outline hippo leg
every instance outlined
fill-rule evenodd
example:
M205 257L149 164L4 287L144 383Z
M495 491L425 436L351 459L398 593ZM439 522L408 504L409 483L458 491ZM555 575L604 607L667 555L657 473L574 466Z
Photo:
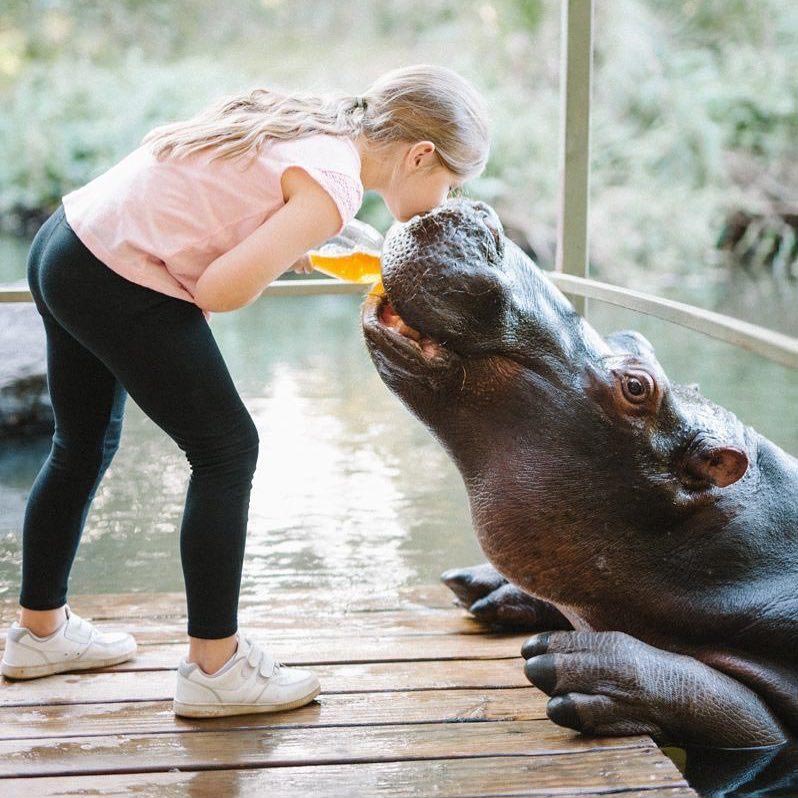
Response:
M691 657L655 648L623 632L559 631L534 635L522 647L526 675L533 684L552 697L547 706L547 715L555 723L590 735L613 736L648 734L659 744L696 745L734 748L783 744L790 736L757 694L743 684Z
M573 628L571 623L552 604L529 595L509 582L487 562L473 567L447 570L440 578L455 594L457 604L466 608L479 620L488 625L503 629L513 629L525 631L537 631Z

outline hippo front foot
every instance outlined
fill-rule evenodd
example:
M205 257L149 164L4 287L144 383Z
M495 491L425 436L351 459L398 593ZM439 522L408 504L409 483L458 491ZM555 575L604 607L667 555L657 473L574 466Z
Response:
M521 648L528 680L552 698L547 704L547 716L556 723L589 735L610 736L648 734L660 745L692 745L735 748L783 744L789 736L775 716L757 694L741 683L691 657L655 648L623 632L561 631L534 635Z
M508 630L537 631L564 629L572 629L572 624L552 604L531 596L509 582L488 562L474 567L447 570L440 578L455 594L457 604L464 607L480 621L490 626Z

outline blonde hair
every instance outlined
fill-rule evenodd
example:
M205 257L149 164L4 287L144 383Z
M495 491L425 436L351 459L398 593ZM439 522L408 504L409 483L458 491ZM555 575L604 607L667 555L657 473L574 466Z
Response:
M377 151L396 142L432 141L440 163L463 180L478 176L484 169L489 153L489 124L485 102L474 86L453 70L439 65L418 64L391 70L374 81L363 94L293 92L288 94L262 87L224 97L190 119L156 127L144 136L142 143L149 143L156 157L180 157L208 147L213 149L212 159L239 157L249 153L254 156L267 138L290 139L321 133L354 137L362 133L370 146Z

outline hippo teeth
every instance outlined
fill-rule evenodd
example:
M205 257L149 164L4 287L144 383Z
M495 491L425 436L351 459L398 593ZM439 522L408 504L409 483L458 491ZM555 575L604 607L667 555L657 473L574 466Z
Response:
M423 335L418 331L406 324L396 311L387 296L379 309L379 318L381 323L406 339L427 358L443 357L443 347L431 338Z
M380 312L380 319L385 326L389 327L405 337L409 338L417 343L421 341L422 335L416 330L406 324L393 307L390 301L386 301Z

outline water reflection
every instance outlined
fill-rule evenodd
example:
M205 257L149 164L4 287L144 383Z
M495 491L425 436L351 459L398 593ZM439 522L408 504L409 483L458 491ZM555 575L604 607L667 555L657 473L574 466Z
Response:
M683 749L668 749L667 753L676 761L690 785L704 798L798 798L798 742L791 742L782 746L756 749L718 749L691 747Z
M469 564L483 560L473 535L465 491L458 473L436 441L386 389L374 370L363 343L358 320L359 297L266 298L233 314L215 314L211 324L236 384L259 429L261 448L251 499L242 594L264 597L279 587L341 587L369 591L437 580L440 572L453 564ZM183 453L130 399L126 407L120 448L101 485L90 512L71 577L70 593L183 590L179 558L178 536L189 472ZM40 440L0 449L0 596L16 597L21 562L20 537L25 500L37 472L49 450L49 441Z
M254 533L248 549L253 560L249 573L255 583L265 585L288 574L315 574L316 578L331 581L353 581L377 562L390 575L389 582L404 582L415 575L401 552L405 533L401 515L408 503L397 481L400 469L393 455L381 456L380 438L384 431L381 424L368 425L367 416L335 393L336 377L322 368L305 376L285 364L275 370L269 396L254 400L249 407L265 439L263 467L257 468L250 508L251 527Z
M262 448L253 487L241 594L266 597L273 588L317 586L380 589L436 580L443 569L484 560L472 533L466 495L458 473L438 443L382 384L368 357L360 332L358 296L268 297L234 313L214 314L212 327L237 386L258 427ZM106 474L91 509L71 577L70 592L182 591L178 536L189 472L183 453L132 401L127 402L120 449ZM639 314L592 301L590 320L603 334L619 328L637 328L654 343L659 357L674 382L698 382L704 393L792 453L798 452L798 404L789 399L798 394L798 374L731 346ZM21 562L20 535L26 496L49 449L49 440L0 446L0 596L16 596ZM700 303L704 296L680 296Z

